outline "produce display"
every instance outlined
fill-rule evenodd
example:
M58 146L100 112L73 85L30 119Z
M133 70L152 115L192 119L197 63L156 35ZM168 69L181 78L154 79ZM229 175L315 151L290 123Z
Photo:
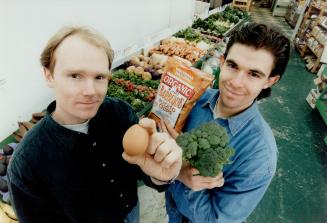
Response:
M200 30L201 32L209 34L210 33L215 34L219 36L221 36L234 26L237 23L242 19L246 19L249 17L246 11L244 11L230 7L226 7L224 11L220 13L216 13L203 20L203 19L198 18L200 19L195 20L192 26L192 28Z
M196 44L189 43L182 39L174 38L169 38L171 39L163 40L161 44L157 47L152 48L149 53L152 54L164 54L168 56L176 56L180 57L189 61L193 64L203 56L206 54L206 51L196 47Z
M221 41L223 39L216 36L211 35L202 33L198 30L189 27L185 29L178 32L173 35L178 38L182 38L188 41L197 43L201 43L202 41L210 45L212 45Z
M133 69L129 68L130 72L122 69L118 70L113 73L108 87L107 94L109 96L116 97L124 100L128 102L132 106L133 110L137 112L142 110L145 106L147 102L150 102L154 100L159 83L160 80L152 80L152 76L151 76L150 72L145 72L142 67L137 67ZM136 68L139 71L135 71Z
M204 20L198 19L193 23L192 27L187 28L176 33L173 37L162 40L160 45L149 50L148 56L142 55L132 57L129 61L125 63L125 69L120 69L114 72L108 87L107 95L120 98L128 102L136 112L142 111L149 103L154 101L161 77L164 72L168 58L172 57L182 62L188 66L194 66L205 72L214 75L218 80L219 70L219 56L224 51L223 34L238 22L243 19L248 17L247 13L231 7L227 7L223 12L214 14ZM215 81L215 87L217 87L217 81Z
M154 79L160 79L162 73L166 62L168 58L167 56L163 55L156 54L152 54L152 56L151 57L143 56L145 55L134 56L129 60L128 65L131 65L135 67L141 67L143 68L145 72L150 72L151 74L151 78ZM133 67L129 69L134 69Z
M198 127L193 129L178 136L176 139L177 144L183 149L183 159L189 162L191 166L192 166L199 170L199 175L204 176L208 176L213 177L218 175L222 171L223 165L231 163L229 159L235 153L234 149L229 146L229 138L226 129L214 122L209 122L203 124Z

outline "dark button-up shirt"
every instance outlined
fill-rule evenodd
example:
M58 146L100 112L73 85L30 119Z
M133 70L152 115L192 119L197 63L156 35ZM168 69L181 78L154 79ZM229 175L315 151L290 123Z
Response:
M48 113L44 119L31 129L17 148L11 161L8 172L10 190L16 213L20 222L42 223L61 222L91 223L110 222L121 222L137 203L137 179L143 179L147 185L154 187L149 177L144 174L138 166L129 164L122 159L122 138L127 129L132 125L138 122L138 118L126 103L118 99L106 98L101 106L95 117L90 120L88 135L68 129L55 122L50 115L55 109L55 102L51 103L47 109ZM157 187L159 191L164 187Z

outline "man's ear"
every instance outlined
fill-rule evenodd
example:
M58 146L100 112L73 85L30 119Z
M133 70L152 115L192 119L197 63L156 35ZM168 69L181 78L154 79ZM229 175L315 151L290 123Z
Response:
M52 88L53 86L53 75L52 75L50 70L49 69L44 67L43 70L44 76L48 87Z
M270 87L275 84L275 83L279 81L280 77L280 75L276 75L271 77L270 76L267 80L267 82L264 86L263 89L266 89Z

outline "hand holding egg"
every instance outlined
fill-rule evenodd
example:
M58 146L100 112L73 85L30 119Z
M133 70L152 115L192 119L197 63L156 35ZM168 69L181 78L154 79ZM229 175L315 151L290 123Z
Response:
M124 135L123 140L123 147L126 153L131 156L137 155L141 155L145 153L149 143L149 140L150 136L147 130L139 125L140 124L135 124L129 128Z
M150 176L163 181L167 181L175 177L179 173L182 162L182 149L176 144L175 140L166 133L157 132L155 121L148 118L140 119L139 125L134 125L127 130L123 139L123 144L125 152L123 154L123 158L130 163L139 165L143 172ZM148 143L146 147L147 137L148 139Z

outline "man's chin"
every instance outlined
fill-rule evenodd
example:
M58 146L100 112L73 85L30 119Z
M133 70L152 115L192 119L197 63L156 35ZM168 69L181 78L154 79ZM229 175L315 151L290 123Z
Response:
M82 112L80 113L79 117L84 120L88 120L94 118L97 113L97 109L96 111Z
M222 103L223 101L222 105L227 108L232 109L234 109L240 107L240 103L236 100L234 100L231 98L225 97L224 99L223 97Z

